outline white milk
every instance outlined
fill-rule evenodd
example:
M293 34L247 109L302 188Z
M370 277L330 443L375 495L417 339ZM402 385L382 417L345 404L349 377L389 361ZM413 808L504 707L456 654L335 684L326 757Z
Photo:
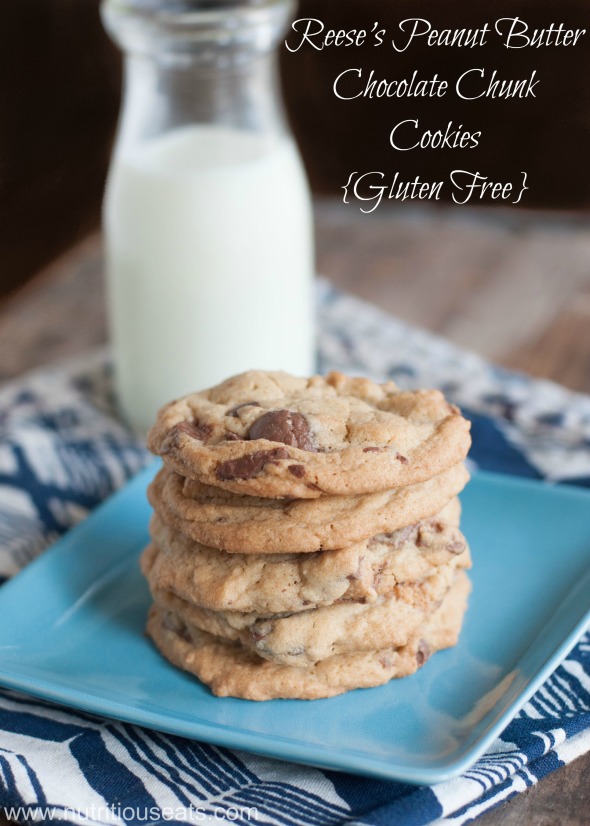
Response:
M313 267L312 219L307 184L296 148L288 138L270 147L254 134L217 127L187 126L148 142L128 156L121 149L113 159L105 203L105 219L111 327L119 401L130 422L143 431L149 427L159 406L176 397L215 384L231 375L249 369L282 369L302 376L314 371L311 291Z

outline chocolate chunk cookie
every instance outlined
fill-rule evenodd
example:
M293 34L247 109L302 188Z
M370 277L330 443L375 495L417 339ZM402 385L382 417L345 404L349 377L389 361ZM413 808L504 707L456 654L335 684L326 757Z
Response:
M436 573L421 582L396 585L390 595L378 598L374 604L341 603L291 614L278 614L266 618L255 613L215 612L204 609L181 599L170 591L162 591L156 584L152 591L155 603L160 607L171 611L181 618L191 633L196 629L241 645L254 651L261 657L282 665L309 666L334 655L402 646L440 603L456 578L457 572L456 561L439 568Z
M458 527L460 512L459 501L455 499L436 516L388 534L382 534L339 550L304 554L232 554L197 543L167 525L155 514L149 528L153 541L142 556L142 569L152 588L170 592L184 600L211 611L231 611L267 615L284 612L297 612L341 602L374 603L379 596L391 594L396 584L424 579L434 573L438 567L453 561L459 567L470 567L470 556L466 541Z
M436 651L456 644L466 606L470 585L465 573L460 573L439 607L401 649L391 646L378 650L331 656L308 668L281 665L262 659L252 651L194 628L189 631L184 621L172 612L154 606L150 613L147 631L163 655L175 665L192 673L211 688L214 694L223 697L229 696L253 700L267 700L276 698L311 699L334 696L352 689L382 685L392 679L414 673Z
M341 548L381 533L389 533L436 514L463 489L470 476L463 464L459 463L423 483L377 493L354 496L325 496L315 500L294 500L266 499L235 494L182 477L164 468L157 475L147 492L150 502L162 520L176 530L205 545L233 552L266 554L312 552Z
M316 498L324 494L351 496L419 484L464 460L470 444L469 423L437 390L403 392L392 382L377 384L365 378L349 378L337 372L302 380L281 372L252 371L234 377L213 388L187 396L164 407L148 437L148 448L162 457L167 467L185 477L240 494L274 498Z

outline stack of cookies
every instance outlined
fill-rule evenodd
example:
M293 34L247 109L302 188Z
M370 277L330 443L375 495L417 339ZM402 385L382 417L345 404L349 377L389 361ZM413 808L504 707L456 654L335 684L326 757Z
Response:
M459 529L460 508L457 497L469 478L463 462L470 444L469 424L439 391L402 391L392 382L381 384L336 373L304 379L284 374L253 371L231 378L217 387L176 400L161 410L147 442L164 464L148 491L154 513L150 527L152 542L142 556L142 566L154 599L147 630L163 655L207 684L216 695L253 699L329 697L355 688L375 686L416 671L434 651L456 644L471 587L464 569L471 567L468 546Z

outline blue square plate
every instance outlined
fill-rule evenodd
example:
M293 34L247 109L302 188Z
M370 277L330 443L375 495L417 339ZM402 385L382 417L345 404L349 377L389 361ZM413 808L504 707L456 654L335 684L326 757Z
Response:
M255 702L215 697L200 682L172 667L160 657L142 632L150 597L137 565L138 554L146 541L149 510L144 494L154 468L144 472L0 590L0 683L50 700L179 735L293 761L415 783L434 783L461 773L473 763L571 648L590 618L590 494L577 490L478 472L463 495L463 527L473 549L473 593L458 647L435 655L417 674L378 688L356 691L328 700Z

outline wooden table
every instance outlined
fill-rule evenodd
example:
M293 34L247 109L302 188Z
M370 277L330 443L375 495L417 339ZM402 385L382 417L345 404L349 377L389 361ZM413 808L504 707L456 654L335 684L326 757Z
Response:
M590 392L590 221L583 217L561 217L536 213L474 211L458 207L427 210L380 211L368 216L334 201L326 201L316 204L318 271L341 287L371 301L399 317L439 333L499 363L558 381L573 389ZM0 305L0 382L31 368L106 341L101 241L99 234L91 236Z
M586 216L558 216L516 212L471 211L463 208L383 210L368 216L334 201L317 202L318 270L341 287L371 301L406 320L439 333L502 364L560 382L575 390L590 392L590 233ZM0 382L30 369L106 341L101 237L96 233L0 305ZM480 826L555 826L587 826L590 818L590 754L548 776L541 784L481 817Z

